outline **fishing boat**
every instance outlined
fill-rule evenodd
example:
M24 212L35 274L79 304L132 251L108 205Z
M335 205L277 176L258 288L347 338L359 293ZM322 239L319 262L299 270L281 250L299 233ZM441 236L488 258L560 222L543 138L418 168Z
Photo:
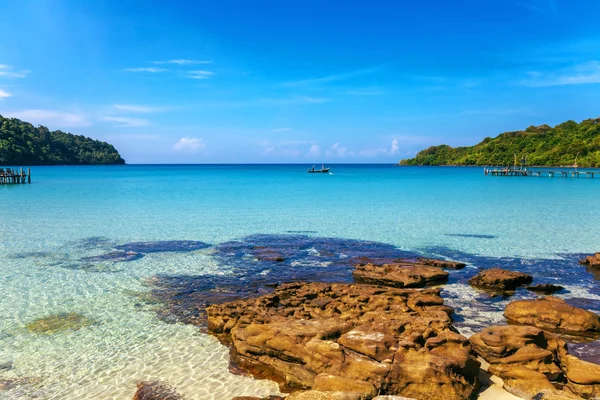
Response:
M314 164L313 167L308 169L308 173L328 173L330 170L330 168L325 168L323 164L321 168L322 169L315 169L315 168Z

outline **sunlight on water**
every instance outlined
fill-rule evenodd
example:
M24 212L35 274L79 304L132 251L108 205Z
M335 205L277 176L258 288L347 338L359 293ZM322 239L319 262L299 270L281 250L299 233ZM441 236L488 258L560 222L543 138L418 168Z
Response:
M600 238L593 233L600 224L600 214L591 209L589 200L600 197L600 182L591 180L509 179L484 177L480 169L396 168L385 166L333 166L331 176L306 175L304 166L236 167L212 166L74 167L34 168L34 184L15 187L0 187L0 201L17 211L0 215L0 272L2 279L0 306L0 380L12 380L11 388L0 393L2 399L131 399L139 380L158 380L169 383L189 399L221 400L241 395L263 395L279 393L275 383L230 374L228 370L228 350L213 337L199 332L197 327L176 323L169 324L158 318L153 305L141 300L148 287L143 284L154 275L212 276L233 274L232 266L213 255L214 249L144 253L127 262L92 261L117 250L115 246L138 241L195 240L214 245L258 233L280 234L309 231L308 235L377 241L432 255L485 257L524 258L514 269L538 269L537 264L528 265L526 259L560 260L561 253L589 253L600 250ZM478 293L462 280L444 286L446 301L458 311L457 326L467 336L482 325L503 322L502 311L509 300L503 298L483 306ZM568 290L562 297L579 297L600 300L593 277L583 271L572 281L563 282ZM70 315L81 317L84 324L48 334L30 329L36 319ZM292 266L328 268L328 262L296 260ZM565 264L554 279L567 275L568 268L582 268L575 263ZM472 258L466 273L474 274L482 259ZM517 297L534 296L522 290ZM263 269L258 273L271 274L271 270ZM542 271L553 271L550 264Z

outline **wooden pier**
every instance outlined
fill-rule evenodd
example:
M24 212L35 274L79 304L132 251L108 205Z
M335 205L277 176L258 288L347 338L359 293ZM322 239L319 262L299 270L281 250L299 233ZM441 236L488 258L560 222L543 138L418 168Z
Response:
M31 183L31 172L29 167L25 173L23 168L18 169L5 168L0 168L0 185L7 184L20 184Z
M600 177L600 171L580 171L576 169L571 170L543 169L531 169L519 167L508 167L500 168L496 167L492 168L484 167L484 175L499 176L510 176L533 177L549 177L551 178L556 177L569 178L567 177L576 178L589 178Z

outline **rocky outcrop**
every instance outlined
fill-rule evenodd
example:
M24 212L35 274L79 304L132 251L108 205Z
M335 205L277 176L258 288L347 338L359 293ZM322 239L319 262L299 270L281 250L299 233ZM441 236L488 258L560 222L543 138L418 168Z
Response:
M532 282L533 278L528 274L496 268L484 270L469 280L469 284L478 288L499 292L512 291L516 290L517 286L528 284Z
M429 284L443 282L447 281L449 273L437 267L430 266L399 263L378 265L369 263L356 265L353 275L354 280L358 282L395 287L402 288L415 288L424 287Z
M425 258L418 258L417 260L421 263L428 265L447 269L451 269L456 270L465 268L467 264L460 262L452 261L435 259Z
M209 330L230 344L240 365L262 366L262 371L269 370L273 379L283 383L285 387L310 390L293 394L289 399L332 399L347 400L370 399L379 394L395 395L418 398L467 399L477 390L479 365L471 354L468 341L453 329L450 316L452 309L444 305L438 289L400 289L369 285L314 283L293 283L280 286L273 293L253 299L207 307ZM247 368L252 373L256 368Z
M133 400L184 400L183 396L180 395L168 384L160 382L139 382L137 385L137 390L134 395Z
M586 258L579 261L581 264L588 265L592 267L600 268L600 252L599 252L592 255L586 257Z
M483 358L489 364L488 371L502 378L504 382L504 389L517 396L526 399L550 399L595 398L600 395L600 366L583 361L569 354L564 342L555 335L531 326L495 326L486 329L470 338L473 351Z
M526 287L527 290L548 295L550 295L554 293L564 289L564 287L559 285L549 284L539 284L537 285L531 285Z
M504 315L510 323L524 325L529 325L553 332L567 335L588 337L595 338L600 337L600 316L592 312L567 304L561 299L551 296L546 297L533 300L523 300L511 302L505 309Z

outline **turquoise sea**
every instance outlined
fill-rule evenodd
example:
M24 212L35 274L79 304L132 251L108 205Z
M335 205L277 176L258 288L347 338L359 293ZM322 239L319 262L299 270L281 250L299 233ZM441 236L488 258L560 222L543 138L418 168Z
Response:
M216 339L177 319L159 318L156 305L140 300L151 288L152 277L228 278L238 273L235 259L215 256L220 243L244 240L260 233L265 241L301 237L378 242L411 253L462 260L470 264L464 272L454 271L442 294L457 311L457 326L467 337L481 326L504 322L501 312L510 299L490 298L471 289L465 282L481 268L498 266L532 273L535 283L559 283L567 289L557 295L598 313L600 306L599 277L576 262L580 255L600 251L600 208L600 179L485 177L481 168L421 167L398 167L387 165L333 165L330 174L306 174L307 165L134 165L120 166L32 167L32 184L0 186L0 381L12 383L0 391L0 399L129 399L139 380L158 380L170 383L189 399L227 399L242 395L265 395L278 392L274 383L231 374L228 370L228 351ZM212 246L193 249L155 249L132 261L95 259L131 242L160 242L177 240L198 241ZM66 313L82 314L91 322L82 328L48 334L32 332L26 326L39 318ZM594 344L574 348L582 355L597 354L598 346ZM536 296L521 289L514 297L520 298ZM275 270L262 268L256 274L275 274ZM328 262L310 265L327 271Z

